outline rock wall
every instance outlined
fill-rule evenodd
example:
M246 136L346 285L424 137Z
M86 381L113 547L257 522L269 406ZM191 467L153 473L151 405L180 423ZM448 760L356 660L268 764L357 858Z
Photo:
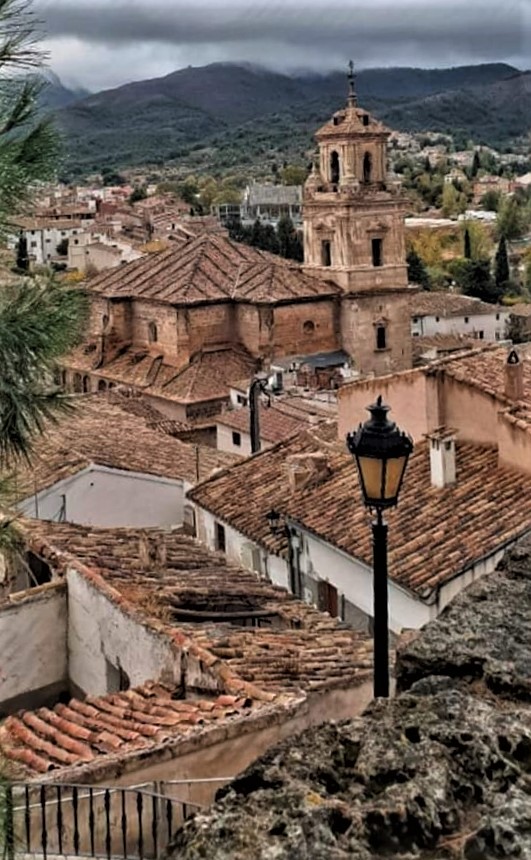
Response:
M346 722L327 724L276 746L221 792L214 807L184 825L165 855L173 860L368 860L374 858L492 860L499 858L531 859L531 538L510 551L497 572L475 583L421 632L404 636L398 648L397 683L399 693L394 700L373 702L363 716Z

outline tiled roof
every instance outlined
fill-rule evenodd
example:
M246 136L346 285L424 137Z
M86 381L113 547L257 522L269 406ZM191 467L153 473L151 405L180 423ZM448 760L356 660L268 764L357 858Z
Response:
M272 185L253 183L246 190L245 199L245 203L250 206L263 205L299 205L302 201L302 187L296 185L292 186Z
M438 366L444 375L477 388L500 399L500 402L506 403L505 393L505 381L508 352L507 348L492 346L441 361ZM524 380L524 401L531 406L531 358L527 353L526 346L517 347L523 368Z
M172 638L181 650L199 659L217 679L224 694L211 701L179 699L180 692L156 682L126 692L71 701L67 704L7 718L0 730L0 755L19 763L32 773L93 761L109 755L127 756L189 734L199 725L235 718L244 711L287 702L305 693L357 687L371 679L372 643L369 637L328 616L254 574L230 564L180 532L157 529L102 529L33 520L22 523L30 548L61 574L77 563L84 576L124 611ZM248 620L255 611L270 619L270 627L245 627L222 619L226 613L241 612Z
M260 430L260 438L266 442L275 443L284 439L300 430L307 421L307 416L297 418L286 414L273 404L269 407L261 403L259 412ZM217 424L248 434L250 430L250 411L248 406L224 412L215 420Z
M43 435L36 439L30 466L20 463L15 476L16 496L21 499L45 489L93 464L130 471L156 475L172 479L183 479L192 483L197 480L197 466L199 462L199 476L207 477L214 469L229 465L238 458L204 446L199 447L181 442L150 426L145 418L134 415L109 400L105 394L72 397L74 410L60 417L57 421L46 426Z
M497 450L464 443L457 443L457 483L444 489L431 486L428 447L423 442L417 446L409 464L398 509L389 512L390 532L389 572L393 580L425 597L449 579L531 528L531 477L497 466ZM241 533L277 553L285 551L283 540L269 536L266 515L273 508L347 554L371 565L371 538L367 511L362 504L355 465L341 443L330 445L321 438L328 425L306 431L213 477L190 492L190 498ZM315 484L293 492L287 479L286 458L290 455L324 451L327 457L327 471Z
M180 247L170 249L124 265L117 269L101 273L87 282L87 288L94 293L117 298L138 298L178 305L231 301L258 303L269 303L330 296L340 292L336 286L304 274L299 266L274 255L233 241L222 235L205 234Z
M440 292L420 291L411 299L411 317L417 317L430 316L449 317L469 315L488 314L497 313L508 310L499 306L486 303L474 298L449 292Z
M518 316L531 317L531 303L526 303L520 302L505 308L506 312L512 315Z
M245 377L250 380L256 369L256 361L244 349L230 346L199 352L190 363L180 369L165 362L164 357L149 351L131 347L93 371L94 355L87 355L83 348L78 349L64 362L70 369L85 372L90 371L97 376L140 389L148 394L186 404L225 399L229 397L229 390L233 382Z
M36 711L23 711L15 716L9 716L0 727L0 751L5 758L23 767L23 773L46 773L55 769L91 763L106 755L125 756L130 753L141 753L179 737L191 734L197 726L203 727L232 720L261 705L246 698L223 694L212 700L191 699L178 699L178 691L162 684L149 682L128 691L102 696L89 696L82 701L74 698L66 704L57 704L53 709L41 708Z

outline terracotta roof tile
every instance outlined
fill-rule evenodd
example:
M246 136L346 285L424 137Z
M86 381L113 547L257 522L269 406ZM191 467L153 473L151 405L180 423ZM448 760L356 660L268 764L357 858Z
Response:
M233 241L222 235L204 234L177 248L172 248L99 274L85 284L90 292L116 298L139 298L179 305L226 301L239 301L257 303L270 303L336 295L339 289L331 283L318 280L304 274L300 266L268 253Z
M149 394L185 404L227 399L232 382L245 377L250 380L256 369L256 361L244 349L226 346L201 352L186 366L179 368L165 362L164 357L133 347L126 349L118 356L105 364L101 371L101 376L123 385L135 387ZM84 353L83 349L79 349L64 362L71 370L82 372L90 371L96 377L100 374L93 367L94 359Z
M431 486L428 445L418 444L408 467L399 508L389 512L390 532L389 573L396 582L424 596L481 558L514 539L531 527L531 477L498 466L496 450L465 443L457 444L457 484L441 490ZM298 435L228 469L194 488L189 494L192 500L241 533L275 553L285 553L284 539L269 535L266 513L274 508L330 544L371 566L372 561L371 540L368 515L362 503L355 465L341 442L331 445L322 435L325 425ZM325 452L328 468L323 477L314 484L295 492L291 490L287 477L286 460L291 454Z
M433 316L446 317L483 314L491 314L508 310L499 306L483 302L478 299L455 293L443 292L420 291L411 299L411 317Z
M206 477L215 469L234 463L239 458L205 446L196 446L182 442L149 425L145 418L131 414L103 394L72 397L73 411L46 426L43 435L36 439L30 466L20 462L15 475L15 489L17 497L21 499L47 488L93 464L130 471L156 475L172 479L183 479L193 483L197 480L197 470L199 465L199 476Z
M298 701L303 693L356 687L371 679L372 642L369 637L332 618L251 572L227 563L224 558L178 532L155 529L103 529L33 520L22 523L29 544L61 574L70 566L80 565L79 571L125 612L167 634L184 650L202 662L218 678L222 692L213 699L182 699L178 690L153 681L124 692L86 698L8 717L0 728L0 754L34 774L57 768L97 762L104 756L127 756L192 733L197 724L202 728L275 703ZM220 619L202 622L190 620L190 613L221 613L240 610L249 618L255 610L268 614L269 627L243 627Z

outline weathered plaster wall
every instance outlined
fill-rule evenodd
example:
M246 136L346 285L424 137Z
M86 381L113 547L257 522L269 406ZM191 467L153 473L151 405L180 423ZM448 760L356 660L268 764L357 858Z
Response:
M165 680L178 685L181 681L181 667L180 654L167 635L157 633L124 612L74 568L70 568L67 573L68 595L68 650L70 679L75 689L86 694L99 695L109 692L111 670L108 663L116 670L120 668L127 674L131 687L142 684L149 680Z
M62 584L54 584L14 595L10 602L0 605L0 713L11 712L23 707L34 708L46 703L68 687L67 654L67 601L66 590Z
M278 357L296 355L307 355L323 352L335 351L341 347L340 337L336 320L336 302L332 298L317 302L303 302L291 305L280 305L274 308L273 356Z
M444 422L446 426L457 430L460 438L477 444L492 445L497 445L497 415L501 407L499 402L492 396L466 383L461 383L445 375L442 381L444 405Z
M184 494L182 481L170 480L165 478L93 465L83 471L20 503L19 510L27 515L42 519L56 520L60 519L74 523L104 527L139 527L156 526L167 527L181 524L183 519Z
M338 390L338 431L341 439L368 418L367 406L375 401L380 394L391 409L390 418L411 435L415 441L420 441L426 432L440 425L436 394L436 380L429 379L420 369L405 372L395 376L388 376L347 384Z
M497 417L497 436L499 461L500 465L525 471L531 474L531 437L527 426L521 427L508 415L500 412Z
M233 431L230 427L217 423L217 430L216 446L218 450L225 452L238 454L244 457L251 455L251 439L250 434L239 431L240 445L235 444L233 436Z

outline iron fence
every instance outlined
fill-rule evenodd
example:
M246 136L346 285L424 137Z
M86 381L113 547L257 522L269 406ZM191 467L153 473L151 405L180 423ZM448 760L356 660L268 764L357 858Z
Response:
M68 855L111 859L116 857L144 859L156 858L169 841L174 832L200 805L174 797L173 791L166 793L149 790L145 786L119 787L90 787L82 785L37 783L15 784L3 786L3 825L4 856L12 860L21 853L41 855L44 859L56 855Z

